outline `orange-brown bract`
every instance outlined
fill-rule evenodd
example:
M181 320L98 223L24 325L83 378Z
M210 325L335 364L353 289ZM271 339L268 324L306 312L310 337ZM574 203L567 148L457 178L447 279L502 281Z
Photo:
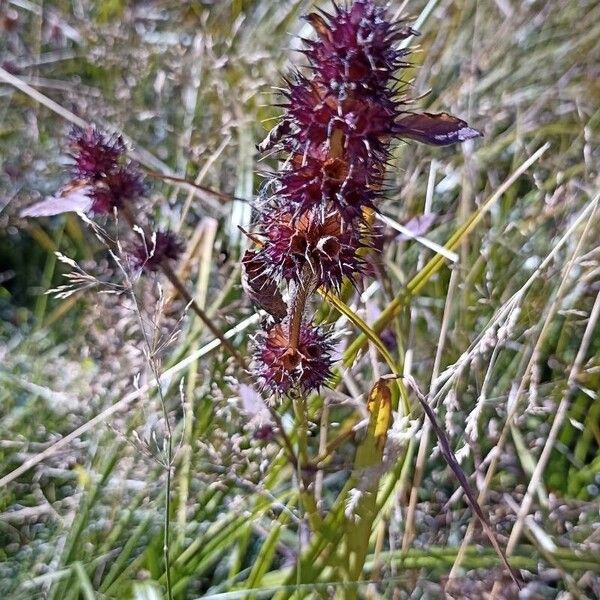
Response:
M321 285L339 290L344 276L354 279L359 278L364 266L364 260L356 253L359 247L367 247L369 244L365 229L343 219L338 211L330 206L323 214L319 206L295 216L292 212L277 210L272 213L264 212L259 228L264 232L265 243L262 249L258 251L257 258L262 263L265 273L278 280L299 281L304 271L308 268Z

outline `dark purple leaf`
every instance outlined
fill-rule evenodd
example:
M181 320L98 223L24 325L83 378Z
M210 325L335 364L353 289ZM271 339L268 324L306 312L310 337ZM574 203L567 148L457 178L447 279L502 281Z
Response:
M396 133L401 137L409 138L424 143L435 145L447 145L465 141L482 135L480 132L468 126L466 122L445 112L434 114L426 113L408 113L399 120L396 125Z
M500 546L492 529L479 503L475 494L471 488L467 478L451 448L450 444L444 432L437 422L435 414L428 402L426 397L422 394L413 378L408 376L405 381L414 391L436 435L441 453L443 457L457 478L470 506L480 520L483 529L495 550L508 571L511 578L520 590L522 581L520 573L513 568L508 561L505 553Z

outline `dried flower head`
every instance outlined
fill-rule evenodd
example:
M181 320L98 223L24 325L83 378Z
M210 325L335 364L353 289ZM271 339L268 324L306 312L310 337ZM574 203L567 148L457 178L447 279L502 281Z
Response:
M344 219L349 221L361 217L363 208L374 208L376 198L382 182L383 170L379 164L357 161L353 163L343 156L332 157L325 146L310 148L303 154L295 154L290 158L289 166L278 174L278 195L295 215L329 204L334 205Z
M143 177L136 164L127 159L125 143L120 135L106 135L91 125L85 129L73 128L69 139L73 164L71 180L55 194L27 208L20 214L25 217L34 216L50 216L70 212L77 212L99 214L109 214L116 208L122 208L126 202L132 202L139 199L145 192Z
M175 260L179 257L183 249L183 245L181 241L174 233L167 231L158 231L153 233L150 240L142 239L132 246L130 253L134 267L148 271L157 271L161 265L166 261Z
M306 40L306 53L322 79L332 81L334 85L342 85L349 80L366 90L376 89L380 86L387 84L397 69L402 66L402 57L410 53L408 49L395 49L394 44L417 33L400 22L390 22L387 16L386 9L370 0L356 0L349 8L343 8L334 3L334 15L321 11L321 15L312 12L307 18L317 33L317 41Z
M396 71L404 65L410 50L396 48L395 43L417 33L400 22L392 23L386 17L386 10L371 0L357 0L348 8L335 5L333 14L311 14L307 18L317 32L317 40L305 40L311 76L296 73L285 95L287 100L278 147L291 153L286 168L279 173L280 192L301 211L323 202L334 202L345 216L360 216L362 207L372 207L380 192L385 164L389 156L389 143L393 137L404 137L439 145L453 143L481 135L462 121L445 113L437 115L413 113L404 108L410 102L394 84Z
M286 321L274 325L267 331L258 335L255 341L254 371L262 386L282 395L293 389L308 391L317 389L324 384L330 376L333 347L328 335L320 328L304 321L301 325L296 347L290 343L289 325Z
M92 203L90 209L94 214L103 214L110 213L115 208L122 208L125 203L139 199L144 193L145 189L142 176L131 163L107 173L103 178L96 181L91 190Z

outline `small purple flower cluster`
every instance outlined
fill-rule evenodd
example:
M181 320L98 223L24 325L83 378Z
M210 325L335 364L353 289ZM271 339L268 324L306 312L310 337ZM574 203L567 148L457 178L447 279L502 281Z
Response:
M321 387L329 377L332 360L332 344L328 335L304 316L306 299L319 287L338 291L345 278L356 283L364 273L364 249L373 246L373 238L365 218L365 210L376 209L381 197L386 164L390 156L390 143L393 138L408 138L435 145L447 145L481 135L463 121L446 113L435 114L410 112L395 75L405 65L409 50L397 48L397 43L417 33L401 22L390 22L385 9L372 0L355 0L351 5L334 5L333 13L310 14L307 19L316 31L316 40L305 40L304 52L309 62L308 76L297 70L287 84L285 110L280 122L259 149L284 154L284 166L264 187L274 192L256 205L259 215L252 237L258 244L258 249L249 250L244 259L246 288L251 298L271 314L276 322L257 337L254 359L256 375L262 386L282 395L294 388L305 392ZM280 288L285 284L291 289L286 315L282 317Z
M167 262L177 260L183 249L183 245L181 241L173 232L158 230L151 235L149 241L144 239L131 246L130 253L134 266L139 269L144 269L148 271L158 271L161 266Z
M112 214L114 210L123 210L127 215L131 215L135 202L143 198L146 188L143 175L137 164L127 158L127 148L122 136L116 134L108 136L93 127L82 128L74 127L69 136L70 157L72 161L71 172L71 180L55 195L24 210L22 216L49 216L74 211L93 214ZM177 259L182 250L182 244L175 234L167 231L158 231L145 237L151 239L140 239L130 245L129 252L133 264L138 270L156 271L164 262Z

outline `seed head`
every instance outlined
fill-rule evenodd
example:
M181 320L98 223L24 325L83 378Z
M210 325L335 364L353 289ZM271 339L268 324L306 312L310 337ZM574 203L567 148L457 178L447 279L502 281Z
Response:
M91 189L91 196L93 200L91 207L91 211L97 214L107 213L111 213L114 208L120 208L127 202L139 199L143 194L145 189L141 175L133 165L129 164L106 174L102 179L97 180Z
M261 227L265 239L264 247L259 251L258 256L272 276L289 281L299 281L304 271L308 266L318 285L339 290L344 276L354 280L361 272L364 264L359 254L359 249L367 246L366 238L361 237L361 228L354 223L345 221L337 210L331 207L326 213L316 207L297 216L283 209L264 214Z
M292 157L289 168L284 170L278 175L279 183L278 193L289 205L291 210L297 214L331 203L346 221L360 218L363 208L373 208L382 179L383 171L378 164L361 161L351 162L344 156L330 157L325 147L321 145L318 149L308 152L302 156L298 154Z
M254 364L254 372L262 386L276 393L284 394L294 388L307 392L320 388L330 376L333 346L329 337L323 330L310 323L302 323L297 348L290 347L288 322L284 321L259 334L255 341Z
M371 0L356 0L348 9L335 5L333 15L322 12L322 16L316 13L309 14L307 18L317 33L317 40L306 42L306 54L317 72L320 79L331 82L332 87L343 88L347 86L351 90L358 88L366 92L377 91L389 83L397 69L402 66L402 57L409 55L409 50L395 48L396 43L415 34L413 30L400 22L391 22L384 7L378 5Z

